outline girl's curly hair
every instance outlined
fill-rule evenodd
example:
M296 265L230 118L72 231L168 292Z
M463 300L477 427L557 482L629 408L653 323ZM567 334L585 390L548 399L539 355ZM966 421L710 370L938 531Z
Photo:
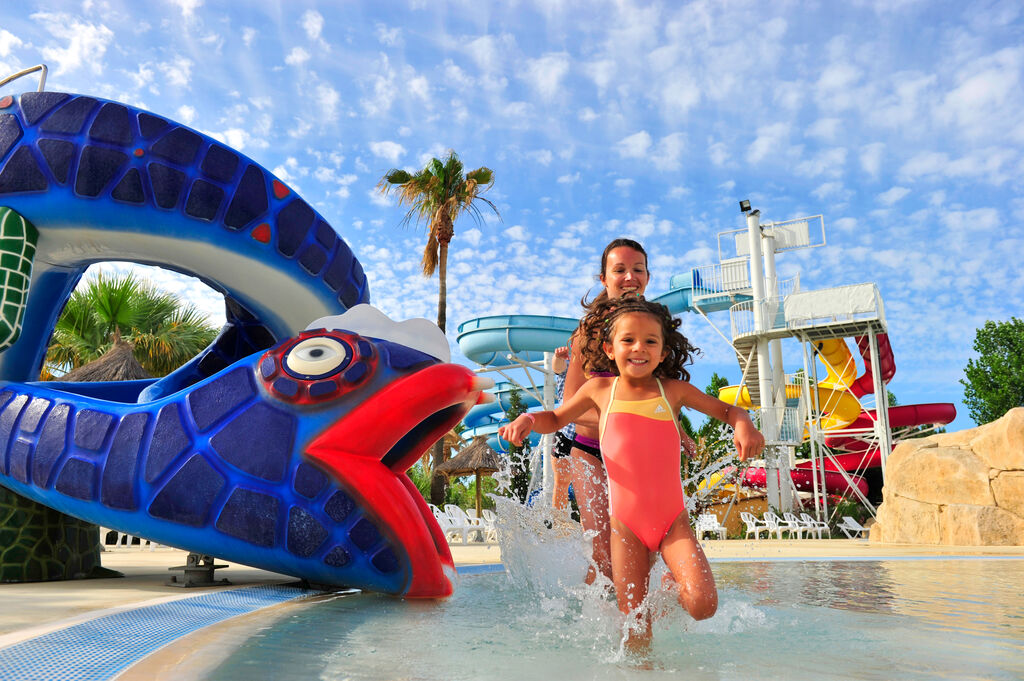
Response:
M635 313L649 314L660 322L666 355L664 360L655 368L654 375L661 378L689 380L691 376L685 367L700 352L678 329L682 322L674 318L665 305L639 297L609 299L595 302L591 310L581 321L579 329L580 337L588 339L581 353L584 372L608 372L618 375L618 370L613 360L608 359L602 344L612 342L616 321L626 314Z

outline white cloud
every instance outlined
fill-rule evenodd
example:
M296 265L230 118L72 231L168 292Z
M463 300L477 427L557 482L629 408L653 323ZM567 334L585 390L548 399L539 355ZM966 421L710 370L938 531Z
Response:
M720 142L710 143L708 150L709 159L716 166L723 166L729 159L729 149L724 143Z
M300 24L310 41L316 41L320 39L324 24L324 18L320 13L314 10L306 10L303 14L300 20Z
M835 139L840 129L842 122L839 118L826 117L819 119L806 129L806 136L817 138L826 141L831 141Z
M67 41L64 48L49 45L43 47L40 52L45 62L56 64L55 74L72 73L85 65L95 76L103 72L103 58L107 48L114 38L114 32L102 24L97 25L85 22L66 13L56 13L41 12L30 15L32 19L43 25L49 33L59 40Z
M369 146L373 154L378 157L387 160L393 164L397 164L399 160L406 152L405 147L398 143L391 141L381 141L379 142L371 142Z
M574 184L580 180L580 174L578 171L575 173L562 175L557 178L557 182L563 184Z
M171 4L175 5L180 9L182 16L186 19L192 19L197 9L203 6L205 0L170 0Z
M659 220L653 214L645 213L626 223L625 228L625 234L634 235L642 239L649 237L656 233L666 235L671 232L673 225L671 221L663 219Z
M569 58L567 53L561 52L559 53L549 53L537 59L528 59L523 72L519 76L533 87L544 99L552 99L558 94L561 88L561 81L569 71Z
M481 230L475 227L462 231L458 232L458 237L461 242L474 248L478 247L481 242L483 234Z
M231 128L223 131L207 133L212 137L222 142L230 147L240 151L245 149L251 138L249 133L245 130L238 128Z
M429 82L426 77L420 75L409 79L406 84L408 92L424 101L430 101L430 89Z
M545 166L549 166L553 159L553 155L551 151L546 149L532 151L527 153L526 157L538 164Z
M886 149L886 145L882 143L872 143L862 147L860 151L860 162L862 169L872 177L877 177L881 169L883 155Z
M805 176L814 177L823 175L831 177L840 177L844 168L847 153L845 148L832 148L818 151L814 156L798 163L794 169L797 174Z
M311 55L308 51L301 47L294 47L285 58L285 63L290 66L300 66L308 61Z
M598 117L595 111L589 107L585 107L578 111L578 119L583 122L590 122L594 120Z
M910 189L900 186L895 186L878 195L877 198L880 203L886 206L892 206L910 193Z
M0 57L6 57L11 54L13 49L21 46L23 43L21 39L4 29L0 29Z
M993 234L1001 227L1002 223L998 210L991 208L980 208L971 210L953 211L946 211L940 215L940 221L953 232L961 233L968 232L985 232Z
M250 47L258 35L258 31L256 29L249 27L244 27L242 30L242 40L246 47Z
M780 153L788 143L790 128L788 124L781 122L757 128L757 136L749 148L747 154L747 160L752 163L758 163L770 155Z
M190 124L196 119L196 112L195 108L189 105L182 105L177 111L177 119L186 124Z
M616 149L620 155L625 158L643 158L652 145L652 139L649 133L643 130L620 140L616 145Z
M340 101L340 95L338 91L331 86L325 83L320 83L315 89L315 100L322 115L326 120L334 120L337 116L337 112Z
M619 178L614 181L614 185L621 190L627 190L635 184L635 180L631 178Z
M184 56L178 55L168 62L158 64L157 67L163 74L168 85L177 88L188 88L191 79L193 62Z
M388 28L384 23L378 23L375 27L375 35L381 44L389 46L394 46L400 42L401 29L396 27L394 28Z
M526 230L522 225L515 225L503 231L504 236L508 239L515 241L525 241L529 235Z
M959 85L947 94L936 114L940 120L955 126L966 136L970 138L1014 134L1019 142L1024 140L1018 127L1020 106L1024 101L1021 97L1024 86L1021 75L1024 70L1024 48L1014 46L970 62L958 75Z
M672 133L660 139L654 150L650 157L653 164L658 170L677 170L680 166L680 158L685 147L686 141L686 136L682 133Z
M389 111L397 94L397 88L395 83L396 75L386 55L381 55L377 74L372 75L367 79L370 84L370 94L359 101L367 114L372 117L381 116Z

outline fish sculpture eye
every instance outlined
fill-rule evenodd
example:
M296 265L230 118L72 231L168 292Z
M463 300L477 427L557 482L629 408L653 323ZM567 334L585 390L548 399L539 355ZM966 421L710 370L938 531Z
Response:
M351 357L351 351L348 346L332 338L326 337L307 338L294 346L283 358L284 369L291 375L308 380L327 377L346 367Z
M302 332L299 336L267 351L260 360L257 371L264 386L271 395L288 403L303 405L321 403L341 397L369 381L376 371L379 357L373 343L353 333L339 330L316 329Z

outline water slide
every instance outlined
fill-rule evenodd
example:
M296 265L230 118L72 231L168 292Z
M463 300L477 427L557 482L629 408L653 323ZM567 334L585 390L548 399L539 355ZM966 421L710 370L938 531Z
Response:
M538 315L496 315L471 319L460 324L457 331L457 340L461 352L470 360L485 367L497 367L514 365L516 361L533 362L544 360L544 352L553 352L556 348L567 344L571 333L577 328L578 320L570 318ZM500 382L492 391L498 399L494 402L478 405L469 411L464 421L467 428L464 436L488 435L488 445L499 451L508 446L498 442L496 431L504 421L504 411L510 407L508 398L514 386L508 382ZM529 408L541 406L539 400L525 391L520 391L525 405ZM532 434L530 440L535 447L539 442L539 435Z

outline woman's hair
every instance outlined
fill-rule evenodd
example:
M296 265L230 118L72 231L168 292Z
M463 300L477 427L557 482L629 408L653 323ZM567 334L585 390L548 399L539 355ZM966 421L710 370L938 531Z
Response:
M602 301L595 300L590 311L581 322L582 337L590 340L582 349L583 370L587 372L610 372L618 375L618 370L613 360L608 359L602 344L612 342L617 321L627 314L639 313L652 315L660 323L666 356L653 372L655 376L663 378L689 380L691 376L685 367L699 352L678 329L682 322L674 318L667 307L659 303L640 297L634 298L606 299Z
M598 277L603 276L606 270L608 254L614 249L620 247L628 247L641 253L644 256L646 268L648 256L646 252L641 244L634 240L626 238L617 238L609 243L605 248L602 254L601 261L601 268ZM586 301L586 294L580 301L585 310L590 311L593 306L608 299L607 290L603 288L593 301Z

